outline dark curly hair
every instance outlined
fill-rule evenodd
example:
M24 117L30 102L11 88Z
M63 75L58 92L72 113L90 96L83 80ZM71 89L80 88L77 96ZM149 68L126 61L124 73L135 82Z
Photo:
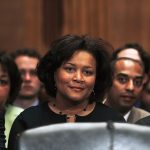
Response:
M8 101L7 99L6 104L12 104L16 98L20 89L22 80L21 81L21 77L16 64L11 56L12 55L10 55L7 53L3 51L1 52L0 53L0 64L2 67L8 74L10 81L10 91Z
M107 42L100 38L98 39L94 38L90 38L89 36L88 36L66 35L57 40L52 43L50 49L40 61L37 67L37 74L39 78L44 84L47 92L50 96L55 97L56 95L55 83L54 78L54 74L59 67L66 61L70 59L76 51L85 51L89 53L95 58L96 62L96 80L94 88L94 95L92 91L90 98L89 96L90 101L102 101L108 88L109 88L112 82L112 79L110 67L110 56L108 52L113 51L113 47Z

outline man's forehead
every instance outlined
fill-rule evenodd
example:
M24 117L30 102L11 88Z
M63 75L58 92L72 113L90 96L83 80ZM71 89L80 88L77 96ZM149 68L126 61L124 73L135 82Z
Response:
M130 66L140 65L141 68L144 69L143 63L140 61L132 58L126 57L119 57L121 58L117 58L114 62L116 68L117 65L121 66L125 66L124 65L128 67ZM133 65L131 65L131 64L132 64Z
M119 70L117 69L122 70L128 70L130 72L133 70L139 70L139 69L142 70L143 73L143 68L144 70L143 65L140 63L141 62L130 58L118 58L115 63L115 70ZM135 69L136 67L137 69Z
M115 60L115 66L126 66L127 67L132 66L130 67L137 65L141 67L142 69L143 67L143 66L140 61L130 58L125 58L121 57L123 58L119 58Z
M16 57L15 61L18 67L22 67L20 66L24 67L22 66L26 67L25 66L28 68L35 68L37 65L39 61L37 58L25 56L20 56Z
M118 58L126 57L129 58L134 59L140 61L142 61L139 54L137 50L133 48L129 48L125 49L119 52L117 56L118 56Z

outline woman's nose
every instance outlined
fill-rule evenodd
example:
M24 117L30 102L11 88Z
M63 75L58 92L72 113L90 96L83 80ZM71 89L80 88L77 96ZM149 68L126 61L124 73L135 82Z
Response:
M74 80L82 82L80 81L84 81L84 78L82 72L78 71L76 72L75 72L74 76Z

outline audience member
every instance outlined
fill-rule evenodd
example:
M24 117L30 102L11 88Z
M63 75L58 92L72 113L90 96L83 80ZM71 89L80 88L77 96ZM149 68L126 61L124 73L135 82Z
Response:
M134 107L135 104L142 90L143 86L147 79L146 77L149 67L148 63L147 65L148 59L147 54L141 46L137 44L128 44L123 47L115 51L112 56L112 60L113 78L113 82L112 86L109 91L107 97L104 102L105 104L114 108L120 112L125 117L126 121L130 123L134 123L138 120L146 116L150 115L150 113L139 108ZM139 86L136 85L138 82Z
M150 74L149 76L150 64L150 55L149 53L145 51L143 47L137 43L130 43L126 44L122 47L117 49L113 56L113 58L114 58L118 57L116 58L125 57L130 58L141 61L142 62L143 62L145 69L145 76L147 79L147 80L145 79L145 83L143 89L140 94L142 96L139 96L138 100L135 105L135 106L143 109L147 111L149 111L150 108L149 108L146 103L148 101L144 98L144 95L149 93L146 92L147 85L148 87L148 82L150 81L148 81ZM142 101L143 99L143 103ZM146 102L144 101L146 100Z
M150 79L148 79L148 80L145 84L143 89L141 93L140 92L138 107L139 107L149 112L150 112Z
M149 73L147 75L148 78L146 83L145 83L143 88L140 94L138 101L137 106L149 112L150 112L150 70L149 68ZM149 58L149 66L150 64L150 55L148 56Z
M10 55L5 52L0 52L0 119L2 114L2 112L5 116L5 126L6 144L6 148L7 146L8 138L10 130L11 127L14 120L19 114L23 109L13 106L12 104L17 95L21 85L21 79L20 74L14 61ZM3 121L0 121L0 138L4 138L4 125L4 117L3 119L2 117ZM4 143L1 143L2 142L4 142L0 139L0 145L0 149L2 149ZM2 129L3 131L1 131Z
M21 74L22 80L23 80L22 84L21 89L17 98L14 102L14 105L17 106L21 107L21 108L25 109L31 106L35 106L35 105L39 104L40 100L38 98L38 92L39 92L41 87L41 83L38 78L37 75L36 71L36 67L40 59L40 55L36 50L32 49L20 49L16 51L11 55L13 56L16 63Z
M147 82L144 86L143 90L140 95L139 99L141 100L141 108L146 109L144 110L150 111L150 75L149 73L149 77ZM148 117L145 117L137 121L136 124L150 126L150 116L146 116Z
M37 106L31 107L27 109L18 116L13 125L10 136L8 149L16 150L19 136L25 130L45 125L52 124L68 122L100 122L112 120L118 122L125 121L121 115L112 109L97 101L102 101L106 93L112 82L110 65L108 52L111 48L113 50L112 46L108 43L102 39L94 39L87 36L67 35L53 42L50 49L47 53L41 60L38 66L37 71L39 79L43 82L48 93L52 98L49 102L46 102Z

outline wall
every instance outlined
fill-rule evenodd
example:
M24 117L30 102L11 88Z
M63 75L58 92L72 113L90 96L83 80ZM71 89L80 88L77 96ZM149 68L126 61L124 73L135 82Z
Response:
M112 43L115 48L127 42L137 42L141 44L148 51L150 51L150 46L149 42L150 36L150 0L84 0L19 0L1 0L0 3L0 48L10 51L14 51L15 49L24 47L35 48L42 53L45 53L48 47L52 41L62 35L71 33L78 34L88 34L95 37L101 37L107 40Z

